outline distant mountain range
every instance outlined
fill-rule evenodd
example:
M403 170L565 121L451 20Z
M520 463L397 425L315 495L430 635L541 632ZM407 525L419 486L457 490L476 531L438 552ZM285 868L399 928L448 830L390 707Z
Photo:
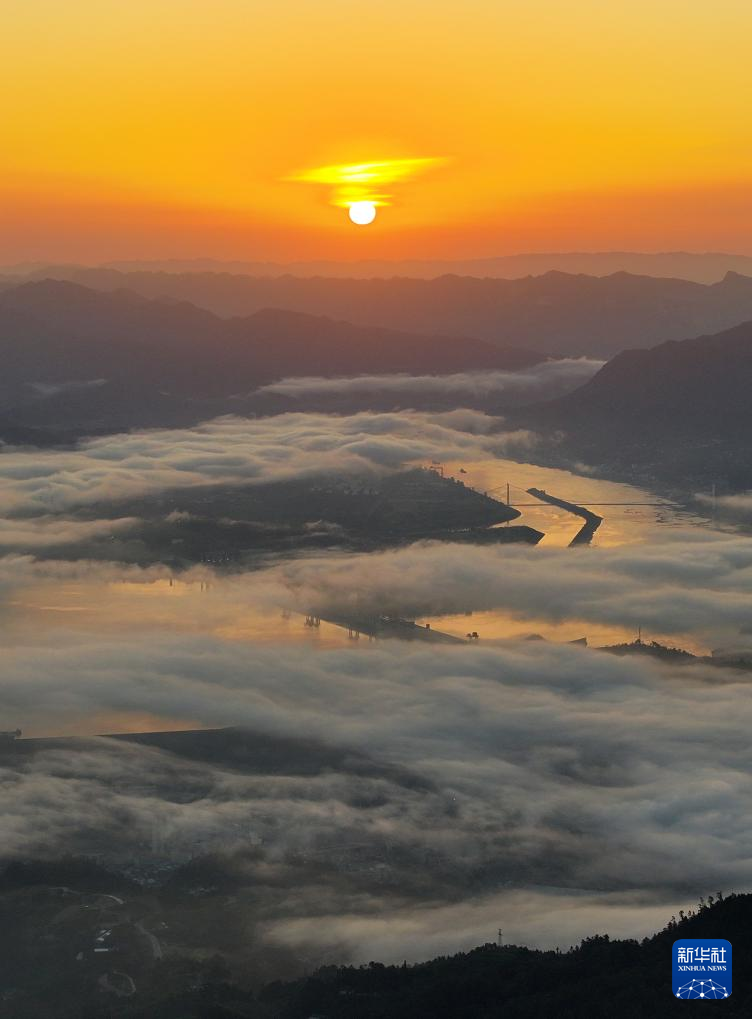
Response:
M184 302L150 300L128 291L100 292L69 282L49 280L7 288L0 293L0 347L3 369L0 379L0 413L10 416L16 425L105 428L180 423L244 408L230 400L285 375L352 375L377 372L442 373L488 368L515 370L541 361L540 355L517 349L501 349L477 339L437 335L418 335L288 311L264 309L244 318L224 319Z
M529 275L539 275L552 271L600 276L621 272L683 279L706 283L718 282L729 270L752 276L752 256L732 253L664 252L618 252L573 252L517 254L493 257L449 260L414 259L410 260L304 261L285 263L262 261L224 261L210 258L118 261L106 263L101 267L125 272L146 271L179 273L190 272L209 272L243 274L255 276L322 276L343 278L404 277L430 279L449 274L467 276L514 279ZM15 266L3 271L25 272L46 271L46 266L39 264Z
M298 278L290 276L261 278L225 273L120 272L115 270L64 268L46 271L101 291L128 289L146 297L188 301L218 315L252 315L265 307L328 316L360 325L435 335L472 336L503 348L528 348L553 356L609 357L626 348L651 346L664 341L720 331L752 318L752 278L729 272L721 282L708 285L677 279L665 279L621 273L600 277L550 272L540 276L512 280L447 276L429 280L404 278L377 279Z
M279 393L253 394L254 389L287 376L348 376L372 373L442 374L485 369L519 370L540 362L541 355L519 347L501 348L481 339L449 335L462 307L477 320L505 315L527 325L526 336L554 344L580 321L609 346L642 321L641 348L650 329L675 333L686 320L724 318L741 313L747 302L752 320L752 279L730 275L714 286L620 275L601 279L555 275L513 282L451 278L436 281L258 280L235 276L91 273L102 287L125 281L149 290L185 288L191 280L198 296L210 289L218 299L225 284L237 299L282 298L285 293L324 303L338 291L353 314L378 316L380 292L386 318L397 317L397 295L405 294L405 320L414 324L417 311L444 327L433 333L412 333L287 310L265 308L245 317L225 318L174 298L151 299L128 290L93 289L59 279L25 283L0 290L0 438L8 442L49 441L49 432L65 438L77 433L189 424L224 413L270 413L313 407L351 412L363 406L356 392L336 404L307 402ZM564 397L511 411L511 404L490 400L484 407L507 415L507 424L565 436L553 456L581 460L612 476L641 481L649 487L731 491L752 488L749 446L752 435L752 321L693 339L669 340L649 349L628 349L617 354L587 383ZM356 294L370 294L369 302L357 305ZM413 405L394 397L392 405Z

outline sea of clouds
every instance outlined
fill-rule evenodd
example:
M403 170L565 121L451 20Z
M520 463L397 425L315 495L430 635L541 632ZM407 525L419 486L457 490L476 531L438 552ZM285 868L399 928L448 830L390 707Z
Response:
M158 749L94 739L44 745L18 767L6 767L0 794L4 855L85 852L105 844L115 860L138 856L154 837L155 822L166 844L188 845L211 829L253 880L269 935L290 944L347 945L347 956L364 960L374 951L369 931L394 915L410 921L409 933L397 927L382 955L420 958L435 948L436 916L463 915L463 925L442 938L445 950L487 939L489 904L513 895L560 901L562 896L598 901L602 923L607 901L667 910L711 889L746 888L752 880L752 754L746 734L752 721L748 675L704 666L667 667L576 647L535 644L440 649L393 644L312 652L308 648L253 647L209 637L81 640L79 636L12 654L3 667L2 710L6 718L39 712L62 719L128 711L199 720L205 726L246 726L260 740L284 740L275 767L268 769L190 761ZM504 915L511 936L528 943L560 943L572 929L549 920L546 937L522 917ZM353 869L344 846L361 846L369 862ZM262 849L245 863L242 848L248 832ZM579 916L583 936L596 919Z
M33 607L35 591L85 586L93 596L115 583L142 590L168 576L167 569L37 560L45 545L132 524L131 519L80 521L73 512L93 503L194 485L243 483L335 472L386 471L416 460L530 452L533 436L503 431L503 422L472 411L447 414L288 415L255 421L225 418L193 428L92 438L66 450L10 450L0 454L2 542L16 551L0 559L0 718L41 731L108 731L111 719L150 719L150 725L238 726L265 748L264 767L228 760L199 761L154 747L90 738L36 744L34 752L2 757L0 853L5 857L94 851L122 862L155 843L220 845L228 863L254 890L253 922L266 940L290 948L309 964L326 959L416 959L486 941L500 924L511 941L562 946L597 929L641 935L702 893L747 889L752 881L752 774L750 674L701 662L680 666L566 645L518 641L452 647L384 642L321 648L272 640L260 645L222 631L221 620L232 611L386 611L413 616L501 609L520 618L571 619L698 634L707 642L741 638L749 624L752 553L747 537L693 528L667 529L663 538L615 548L478 547L427 542L368 555L316 554L269 563L254 572L220 578L201 567L183 578L213 584L206 606L179 631L149 600L97 627Z
M391 471L413 462L524 453L534 446L536 436L526 431L504 431L503 419L463 409L443 412L360 413L343 416L301 413L254 419L224 416L190 428L141 430L82 440L72 448L45 450L17 448L0 452L0 513L29 516L64 512L76 507L202 485L256 484L329 474L348 475Z

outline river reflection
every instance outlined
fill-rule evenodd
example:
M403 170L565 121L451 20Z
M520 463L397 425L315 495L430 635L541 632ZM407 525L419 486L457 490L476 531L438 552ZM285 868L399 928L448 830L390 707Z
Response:
M304 615L276 610L254 604L251 586L245 599L238 599L238 585L229 586L220 576L208 581L191 579L165 578L141 582L129 578L113 581L91 578L62 584L51 581L37 581L4 607L2 629L6 646L24 642L41 630L49 635L62 631L75 633L120 636L135 632L148 634L157 631L205 635L227 640L278 643L304 642L314 649L348 645L352 641L342 628L322 621L310 627Z
M573 473L569 471L502 459L491 459L477 462L452 461L443 465L446 475L456 477L476 490L506 501L508 484L511 504L519 508L521 516L515 523L528 525L544 533L540 546L567 547L582 526L582 519L554 506L538 502L526 492L531 487L541 488L562 499L592 509L604 519L590 544L604 548L649 541L660 541L667 529L708 525L708 521L659 496L634 486ZM420 619L457 637L477 632L481 640L534 639L540 637L550 641L565 642L586 638L591 647L633 641L637 635L633 629L605 625L584 619L553 622L542 617L530 617L521 623L520 618L502 611L492 611ZM690 633L681 635L682 646L696 653L705 653L708 649ZM648 638L672 645L678 636L652 632ZM572 548L572 555L587 554L587 548Z
M322 620L313 622L299 613L284 612L256 595L253 572L241 578L194 571L184 577L164 575L141 579L132 570L109 565L102 570L82 564L78 577L38 576L17 587L1 607L0 628L5 654L22 656L24 647L63 640L139 639L155 633L180 634L251 644L305 645L312 650L352 646L369 647L370 640ZM540 547L515 547L514 555L541 555L541 548L567 546L583 522L578 517L552 506L536 503L524 490L536 486L560 497L596 510L605 519L593 543L605 548L642 542L659 543L669 528L701 526L704 522L670 503L635 487L507 460L489 460L480 462L444 464L444 472L479 490L505 500L508 482L513 503L523 503L520 521L546 533ZM586 638L591 647L635 639L634 630L583 618L555 619L500 610L417 619L460 638L477 631L481 643L541 638L560 643ZM154 728L154 718L130 715L89 719L84 731L141 730ZM691 634L643 633L643 637L705 653L708 649ZM195 719L174 719L170 724L177 728L197 724ZM572 548L571 557L588 556L589 548Z
M525 524L545 533L542 542L549 546L567 547L582 525L582 520L568 512L535 500L526 490L532 487L541 488L562 499L591 509L604 519L591 543L601 548L654 539L669 527L697 525L707 522L668 501L642 489L626 484L602 480L558 469L501 459L490 459L471 463L455 461L444 464L445 474L458 478L471 487L501 500L506 501L506 485L510 485L511 504L520 510L522 516L514 523Z

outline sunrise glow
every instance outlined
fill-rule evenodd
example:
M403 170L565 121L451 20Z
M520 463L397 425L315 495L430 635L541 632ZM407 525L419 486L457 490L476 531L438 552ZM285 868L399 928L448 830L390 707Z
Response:
M330 201L332 205L351 209L355 206L361 207L352 222L361 223L368 206L374 213L366 222L371 222L375 214L375 207L393 204L394 195L390 186L410 180L448 161L441 158L404 158L338 165L329 165L307 170L291 176L290 180L330 186Z
M8 7L0 40L0 81L4 91L0 258L8 260L168 257L266 258L467 257L527 251L586 250L745 250L752 227L752 151L748 131L750 91L748 61L752 6L740 0L714 5L645 0L620 5L548 0L513 7L490 0L470 0L464 7L389 0L360 12L358 33L369 45L356 45L344 2L258 4L221 0L211 5L139 0L126 5L34 0ZM353 231L347 217L332 213L362 199L391 210L366 231Z

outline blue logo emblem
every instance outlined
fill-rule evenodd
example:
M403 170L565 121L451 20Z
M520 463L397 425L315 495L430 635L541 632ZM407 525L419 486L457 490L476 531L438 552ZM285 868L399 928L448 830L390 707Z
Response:
M729 997L732 990L732 946L728 941L721 939L704 939L684 939L673 943L673 996L683 999L716 999Z

